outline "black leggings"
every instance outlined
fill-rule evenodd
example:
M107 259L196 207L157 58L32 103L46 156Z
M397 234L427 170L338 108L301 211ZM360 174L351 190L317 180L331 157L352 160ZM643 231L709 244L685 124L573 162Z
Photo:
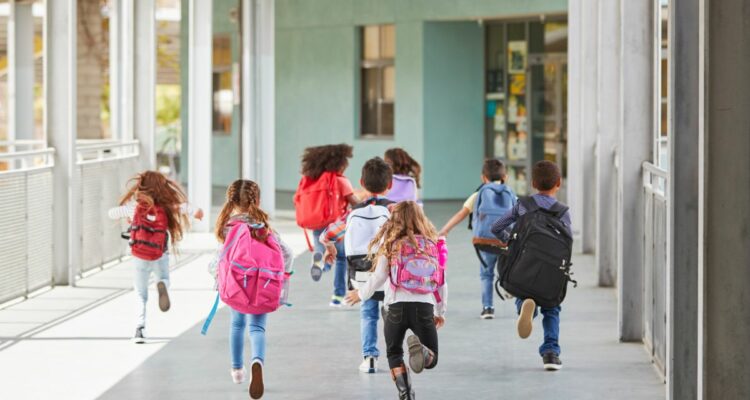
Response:
M433 305L427 303L409 302L398 302L388 306L388 310L384 319L384 335L387 347L387 356L390 369L398 367L403 363L403 343L408 328L420 339L421 343L434 353L434 363L424 368L431 369L437 365L438 347L438 339L436 327L433 318L434 314Z

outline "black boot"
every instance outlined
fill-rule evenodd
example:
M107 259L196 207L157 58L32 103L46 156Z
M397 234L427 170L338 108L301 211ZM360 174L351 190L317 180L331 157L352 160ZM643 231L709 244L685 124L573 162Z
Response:
M407 340L408 347L410 356L409 363L414 373L421 373L426 368L433 368L436 358L434 353L420 342L419 338L415 335L411 335Z
M391 374L399 393L399 400L415 400L415 395L412 389L410 380L408 370L404 364L402 364L398 367L391 369Z

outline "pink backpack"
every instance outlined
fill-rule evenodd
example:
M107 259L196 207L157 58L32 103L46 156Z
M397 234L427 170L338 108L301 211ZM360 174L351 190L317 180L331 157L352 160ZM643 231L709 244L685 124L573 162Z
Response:
M421 236L416 236L417 244L417 249L406 239L402 239L399 254L392 258L390 266L390 281L393 288L401 288L413 293L423 294L436 293L437 289L445 283L445 266L447 258L447 250L444 240L440 240L436 243Z
M222 301L238 312L249 314L262 314L272 312L279 308L282 297L282 293L289 276L285 271L282 253L273 235L269 235L265 242L255 239L251 234L254 229L265 229L261 227L253 227L243 222L236 222L229 225L229 231L225 239L225 246L218 267L218 293Z

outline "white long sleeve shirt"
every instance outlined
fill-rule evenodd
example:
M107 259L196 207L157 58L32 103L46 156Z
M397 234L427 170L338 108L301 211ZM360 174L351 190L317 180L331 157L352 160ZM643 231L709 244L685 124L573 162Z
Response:
M434 314L441 317L445 314L447 307L447 301L448 293L447 282L437 290L438 294L441 298L441 302L437 302L434 294L420 294L411 292L401 288L393 288L391 284L386 284L389 278L390 266L386 256L380 256L377 261L375 270L367 282L362 284L358 290L359 296L363 301L372 297L374 293L385 285L385 295L384 302L386 306L396 303L403 302L415 302L432 304L434 307Z

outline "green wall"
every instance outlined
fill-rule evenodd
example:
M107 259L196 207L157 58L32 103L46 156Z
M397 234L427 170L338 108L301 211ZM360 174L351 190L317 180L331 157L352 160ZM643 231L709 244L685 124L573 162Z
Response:
M293 191L299 181L299 158L304 148L309 146L343 142L355 145L354 158L346 175L356 184L359 179L359 168L365 160L395 146L403 147L425 166L423 197L430 199L463 198L476 187L483 154L483 53L483 30L475 20L483 18L506 18L544 14L561 14L567 12L567 0L276 0L276 164L277 190ZM395 134L392 140L358 139L358 26L379 23L396 23L396 89Z

